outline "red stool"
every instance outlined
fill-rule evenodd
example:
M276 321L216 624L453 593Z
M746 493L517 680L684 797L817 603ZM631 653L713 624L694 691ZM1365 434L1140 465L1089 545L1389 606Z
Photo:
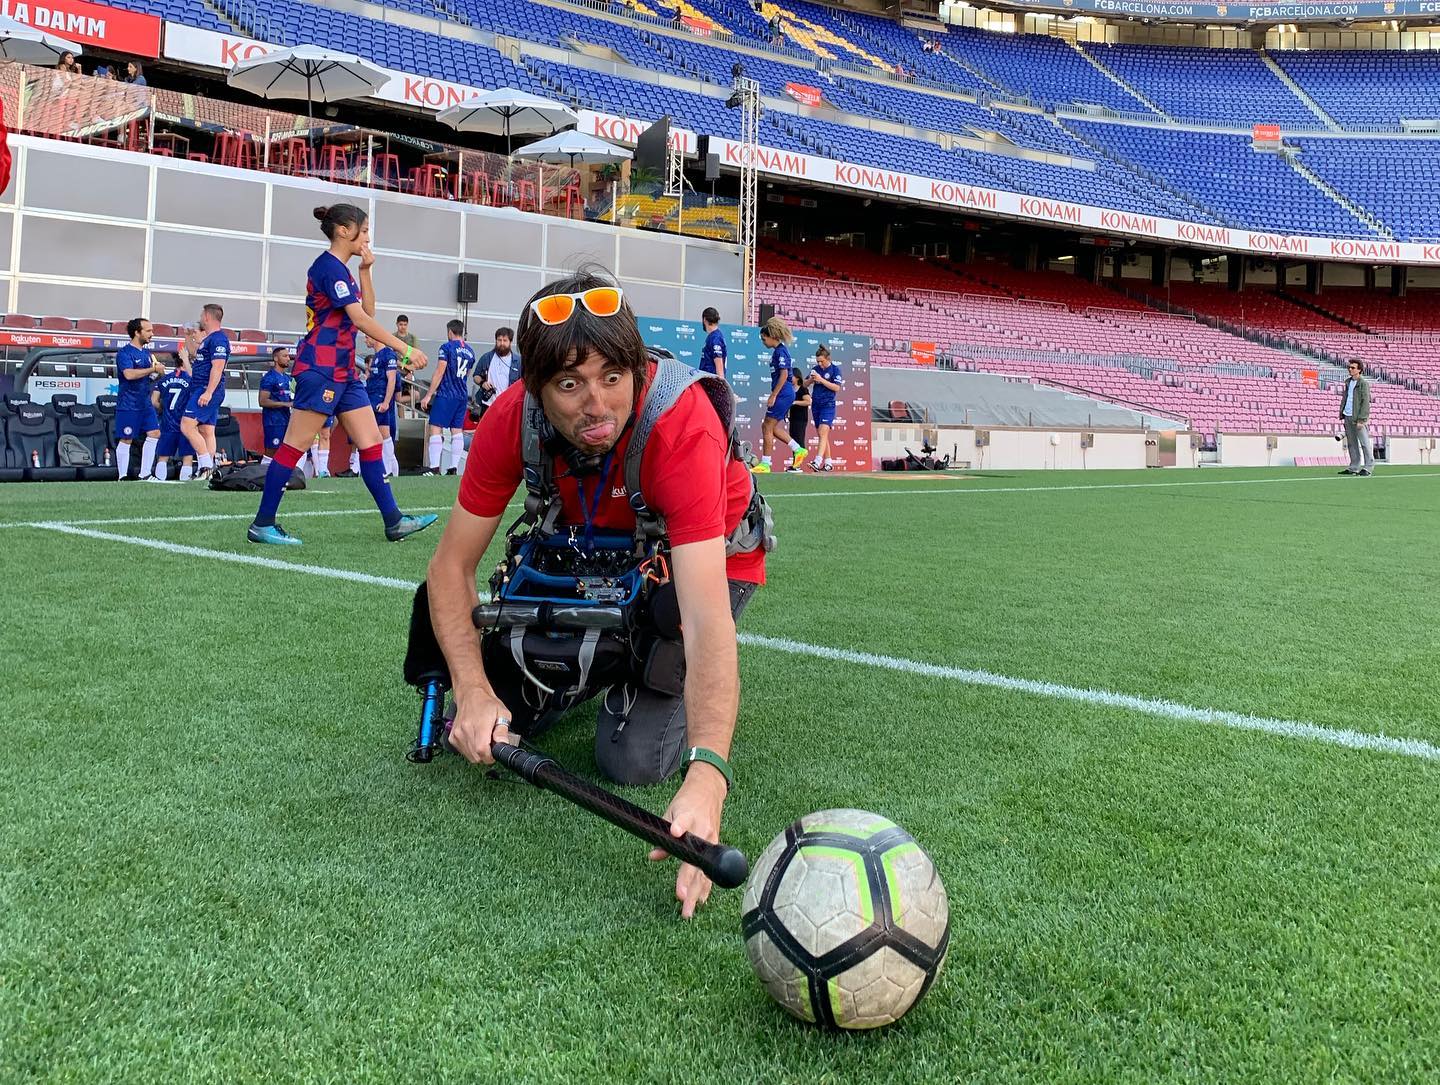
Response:
M487 173L480 171L472 171L465 174L461 180L461 199L466 202L482 204L488 201L490 188L490 179Z
M383 188L397 190L401 187L399 156L393 153L381 153L373 156L372 185Z
M540 208L535 181L527 179L522 179L517 182L517 197L515 201L515 206L522 210L528 210L538 212Z
M222 133L217 140L217 164L237 168L258 169L258 158L253 137L249 132Z
M187 161L206 163L210 161L209 156L203 153L191 153L187 155Z
M308 175L313 167L309 143L304 139L293 138L281 141L277 146L274 167L275 171L289 175Z
M337 174L347 174L350 166L348 153L344 147L333 144L326 144L320 149L318 173L333 181L337 179Z
M432 164L428 164L421 167L414 168L410 172L411 191L416 195L437 198L443 197L443 183L441 179L441 170L439 166Z
M508 181L496 177L490 184L490 205L496 207L511 205L511 187Z
M566 212L566 218L573 218L572 204L578 204L583 215L584 208L583 197L581 196L580 185L578 181L573 181L564 188Z

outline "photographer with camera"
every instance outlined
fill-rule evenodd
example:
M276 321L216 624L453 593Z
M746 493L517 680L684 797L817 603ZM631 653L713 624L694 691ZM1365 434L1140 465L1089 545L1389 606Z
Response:
M604 775L623 784L653 784L684 768L684 778L665 815L676 828L715 842L731 777L728 759L740 700L735 620L765 577L765 552L772 544L767 511L742 460L731 417L733 398L723 380L649 353L621 290L606 278L584 271L542 288L521 313L518 341L525 363L522 381L499 396L480 421L457 500L427 575L429 616L455 692L449 743L471 762L490 764L492 743L539 735L570 708L605 691L596 718L595 757ZM509 531L506 561L492 581L497 601L477 608L476 571L511 498L522 482L527 490L526 513ZM709 896L710 882L694 867L680 869L675 892L686 918ZM520 583L544 583L563 598L528 604L518 597ZM562 614L582 614L579 625L564 626Z

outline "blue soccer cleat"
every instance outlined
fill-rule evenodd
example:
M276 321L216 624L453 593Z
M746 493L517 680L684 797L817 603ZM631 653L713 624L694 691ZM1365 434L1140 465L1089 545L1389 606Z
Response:
M261 526L252 523L247 530L247 538L250 542L265 544L291 546L298 546L303 545L300 539L289 534L277 524Z
M393 525L385 527L386 538L390 541L397 542L421 531L435 523L439 519L437 514L428 514L421 516L404 516Z

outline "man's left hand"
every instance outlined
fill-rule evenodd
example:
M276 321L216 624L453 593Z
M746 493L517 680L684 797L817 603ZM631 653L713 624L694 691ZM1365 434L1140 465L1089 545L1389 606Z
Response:
M695 763L690 766L684 781L663 816L671 823L673 836L678 838L687 831L708 842L718 843L722 809L726 793L726 782L717 770L703 763ZM681 864L676 880L675 895L681 903L681 917L687 919L692 918L697 908L707 901L713 884L697 867ZM666 851L657 848L648 853L651 860L662 860L670 857Z

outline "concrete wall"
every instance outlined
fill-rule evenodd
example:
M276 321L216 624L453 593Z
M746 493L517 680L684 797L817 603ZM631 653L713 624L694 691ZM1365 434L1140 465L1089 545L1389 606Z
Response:
M1336 442L1331 435L1288 435L1268 436L1264 434L1217 434L1218 463L1222 466L1294 466L1296 456L1334 457L1346 455L1343 444ZM1268 448L1268 442L1273 439L1276 445L1274 449Z
M1388 437L1385 442L1386 464L1429 465L1440 464L1440 439L1433 437L1420 438L1410 437Z
M931 429L929 433L940 456L950 455L954 464L975 469L1024 470L1128 469L1146 467L1145 430L1095 431L961 426ZM904 456L906 446L918 454L925 432L920 426L888 426L877 424L872 427L872 453L878 466L880 458ZM1089 432L1093 437L1093 447L1082 448L1082 437ZM977 434L988 434L988 445L977 445Z
M469 270L480 275L479 303L468 307L473 338L483 343L497 324L514 325L524 301L544 282L591 260L616 273L637 313L694 317L713 304L726 322L741 319L741 256L735 245L434 200L48 140L12 136L14 179L0 200L0 301L13 313L123 320L141 314L163 323L193 322L206 301L224 305L227 326L296 334L305 328L303 296L307 267L326 245L310 210L318 205L349 201L369 210L377 259L374 275L382 324L403 311L412 316L412 330L430 344L444 338L444 321L461 314L456 301L457 274Z

